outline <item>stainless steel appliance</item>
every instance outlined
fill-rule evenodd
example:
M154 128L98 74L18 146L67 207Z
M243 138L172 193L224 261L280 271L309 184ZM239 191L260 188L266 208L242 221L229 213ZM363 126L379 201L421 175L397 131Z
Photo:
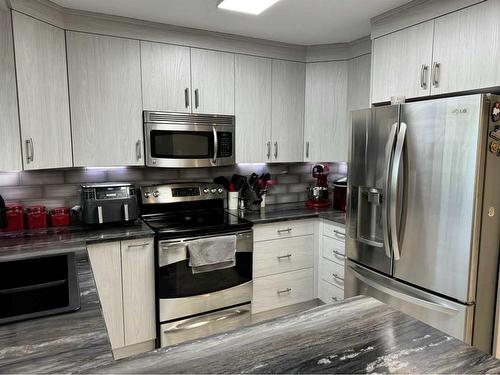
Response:
M253 234L252 223L224 211L224 190L222 185L211 183L181 183L175 184L141 187L141 213L143 219L155 232L157 314L157 334L159 346L168 346L230 329L250 322L252 287ZM189 264L189 245L191 241L207 238L217 241L219 237L236 236L236 261L233 267L194 274Z
M146 154L146 166L153 167L206 167L232 165L235 163L235 116L192 114L144 111L144 134Z
M470 95L372 108L352 112L352 135L349 163L347 230L347 253L345 291L347 297L362 294L373 296L451 335L491 353L494 327L495 299L499 257L500 229L500 156L494 152L492 133L497 126L492 112L496 102L500 102L500 97L492 95Z
M138 217L138 207L135 186L129 183L99 183L81 186L81 196L82 220L84 224L102 224L122 222L125 223L135 221Z

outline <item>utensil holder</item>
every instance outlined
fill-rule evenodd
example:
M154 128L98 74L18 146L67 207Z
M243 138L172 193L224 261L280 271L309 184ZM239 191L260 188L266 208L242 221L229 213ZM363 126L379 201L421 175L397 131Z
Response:
M228 191L228 209L233 210L239 209L238 208L239 192L234 192L230 191L229 193Z

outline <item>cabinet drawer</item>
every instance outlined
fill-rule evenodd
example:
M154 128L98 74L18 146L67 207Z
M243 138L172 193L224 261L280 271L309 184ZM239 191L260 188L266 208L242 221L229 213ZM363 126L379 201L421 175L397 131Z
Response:
M314 232L314 220L294 220L292 221L286 221L275 223L256 225L254 228L254 241L261 241L308 235L312 235Z
M336 239L340 241L345 242L345 228L340 226L335 225L330 223L323 223L323 235L325 235L334 239Z
M310 300L313 299L313 268L300 270L253 279L253 290L252 313L256 313Z
M343 265L345 261L345 243L327 236L322 236L322 256L325 258Z
M330 303L342 300L344 299L344 290L338 287L323 280L320 281L319 295L320 299L325 303Z
M326 281L340 288L344 288L344 266L323 258L320 262L320 271L321 279Z
M254 278L296 270L313 267L313 236L309 235L300 237L275 240L258 242L255 245L253 256L253 274Z

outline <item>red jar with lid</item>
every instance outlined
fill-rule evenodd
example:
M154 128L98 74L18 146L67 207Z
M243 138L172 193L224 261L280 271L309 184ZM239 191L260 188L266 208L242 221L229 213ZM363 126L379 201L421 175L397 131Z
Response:
M70 224L70 210L67 208L60 207L62 208L55 208L50 210L50 217L51 225L52 227L56 227L69 226Z
M23 206L19 204L15 203L6 203L7 226L6 231L19 231L24 230L24 213Z
M46 208L43 206L33 206L26 208L26 220L28 229L47 228L47 219Z

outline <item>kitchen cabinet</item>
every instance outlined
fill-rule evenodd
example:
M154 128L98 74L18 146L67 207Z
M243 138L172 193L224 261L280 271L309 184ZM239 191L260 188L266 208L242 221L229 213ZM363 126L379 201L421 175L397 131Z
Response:
M18 91L19 116L23 151L23 164L25 170L72 167L73 163L72 158L66 53L64 30L17 12L13 11L12 16Z
M350 112L354 110L365 109L370 107L370 93L371 61L371 55L367 54L352 59L348 61L348 86L347 103L348 113L347 117L350 127Z
M327 62L307 64L306 73L305 103L304 146L304 161L318 162L325 161L347 161L348 132L349 126L347 115L348 69L348 62Z
M434 29L434 51L433 64L439 64L435 70L434 76L435 80L432 85L431 90L432 94L441 94L496 86L500 86L500 66L498 62L500 58L500 1L487 1L436 19Z
M272 69L272 162L303 162L303 145L305 93L305 64L303 63L279 60L273 60Z
M344 299L345 240L345 227L326 220L321 220L321 233L319 263L318 296L323 302L328 303L335 302Z
M0 130L0 139L2 139L2 146L0 149L0 171L5 170L22 170L21 144L19 128L19 124L16 81L14 57L11 15L9 10L2 2L0 5L0 50L2 53L0 56L0 86L2 89L0 93L0 112L2 115Z
M194 107L191 109L194 113L217 114L234 115L234 110L235 58L234 54L230 53L191 48L191 71L192 93Z
M87 248L108 334L115 359L153 349L156 335L155 325L154 246L152 238L91 244Z
M434 21L432 20L374 39L373 44L372 91L372 103L390 101L393 96L417 97L430 95L430 74L432 58L432 52Z
M166 44L141 41L141 61L142 83L143 109L153 111L191 112L191 88L190 65L190 51L189 47L177 46Z
M141 87L140 49L139 41L77 32L67 32L68 63L74 160L76 166L127 166L144 165Z
M240 55L235 55L235 105L236 127L236 163L263 163L271 160L271 153L272 103L272 59Z
M254 230L253 281L252 313L258 313L314 299L314 220L307 219L256 225Z

